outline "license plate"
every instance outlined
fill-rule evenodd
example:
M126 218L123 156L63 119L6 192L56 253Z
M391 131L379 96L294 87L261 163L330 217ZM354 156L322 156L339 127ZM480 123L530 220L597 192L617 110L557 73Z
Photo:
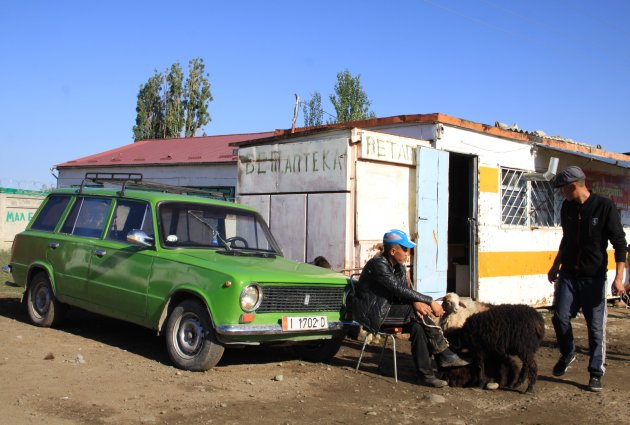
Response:
M328 324L326 316L311 316L295 317L291 317L283 316L282 319L282 327L283 331L294 331L315 330L328 329Z

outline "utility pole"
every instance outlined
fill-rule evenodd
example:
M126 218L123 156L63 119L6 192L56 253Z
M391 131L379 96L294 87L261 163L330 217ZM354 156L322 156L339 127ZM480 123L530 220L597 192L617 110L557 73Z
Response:
M295 102L294 111L293 116L291 133L294 133L295 129L296 121L299 108L299 95L297 94L295 94L296 101Z

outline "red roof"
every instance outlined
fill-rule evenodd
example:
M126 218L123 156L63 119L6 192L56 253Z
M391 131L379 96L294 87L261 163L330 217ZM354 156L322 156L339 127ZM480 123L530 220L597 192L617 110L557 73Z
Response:
M236 162L236 157L233 153L234 147L228 146L233 143L271 137L275 132L252 133L170 139L148 140L140 141L104 152L58 164L57 168L70 167L95 167L109 165L141 165L195 163L217 163Z

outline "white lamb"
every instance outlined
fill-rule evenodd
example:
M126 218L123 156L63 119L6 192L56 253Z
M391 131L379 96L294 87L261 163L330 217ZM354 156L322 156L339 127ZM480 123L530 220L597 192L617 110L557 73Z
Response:
M443 331L461 328L464 324L467 318L476 313L488 310L489 304L478 302L468 299L462 299L455 293L447 293L442 299L442 306L445 312L445 313L440 319L439 324Z

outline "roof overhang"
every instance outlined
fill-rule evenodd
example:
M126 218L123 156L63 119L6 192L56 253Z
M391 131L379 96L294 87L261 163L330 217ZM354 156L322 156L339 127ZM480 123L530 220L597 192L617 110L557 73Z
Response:
M616 158L599 155L594 153L578 151L578 150L571 149L554 146L549 145L544 143L533 143L535 147L568 154L582 157L625 168L630 168L630 160L623 160Z

